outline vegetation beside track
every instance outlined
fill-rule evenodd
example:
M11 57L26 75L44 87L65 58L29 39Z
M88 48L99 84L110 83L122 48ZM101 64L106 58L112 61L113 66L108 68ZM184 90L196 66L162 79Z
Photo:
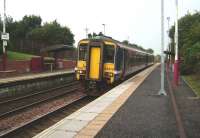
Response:
M9 60L29 60L33 57L37 57L34 55L28 54L17 52L11 51L7 51L7 55Z
M192 75L186 75L188 76L184 76L184 78L190 86L191 88L192 86L192 88L198 97L200 97L200 78L196 77L198 76Z
M179 53L181 61L180 68L181 73L184 75L195 75L199 77L200 78L200 34L200 11L196 11L196 12L192 14L188 12L185 16L180 18L178 22L179 24L179 38L178 42L179 46ZM171 49L170 54L171 52L173 57L174 55L174 34L175 28L176 27L172 26L169 33L169 37L171 38L171 42L170 47L171 45Z

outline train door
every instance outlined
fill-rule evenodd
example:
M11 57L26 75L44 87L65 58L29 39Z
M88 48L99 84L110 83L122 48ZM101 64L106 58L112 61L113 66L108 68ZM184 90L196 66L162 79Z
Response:
M98 80L99 79L100 69L100 55L101 51L100 47L91 47L90 52L90 67L89 78L94 80Z

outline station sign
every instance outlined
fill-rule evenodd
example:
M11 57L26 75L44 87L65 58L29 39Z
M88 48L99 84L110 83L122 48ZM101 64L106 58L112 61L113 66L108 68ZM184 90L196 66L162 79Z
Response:
M8 41L9 39L9 33L2 33L1 38L3 40L4 40Z

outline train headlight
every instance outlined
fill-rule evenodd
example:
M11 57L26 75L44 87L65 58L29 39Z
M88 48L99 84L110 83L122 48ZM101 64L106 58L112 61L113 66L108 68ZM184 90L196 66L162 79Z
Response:
M112 77L115 75L113 73L109 73L109 76Z
M114 73L115 75L121 73L121 71L119 71L115 70Z
M76 71L80 74L85 74L85 70L78 70Z
M115 75L111 72L105 72L104 75L105 77L109 78L114 76Z

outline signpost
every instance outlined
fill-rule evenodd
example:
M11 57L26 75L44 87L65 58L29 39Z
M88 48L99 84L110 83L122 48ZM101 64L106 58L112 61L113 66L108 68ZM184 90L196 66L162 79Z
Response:
M7 42L9 39L9 35L10 34L6 33L6 0L4 0L4 12L3 27L3 32L1 36L1 38L3 41L3 69L5 72L6 68L6 58L7 60L6 54L6 50Z
M8 41L9 39L9 33L2 33L1 38L3 40Z

